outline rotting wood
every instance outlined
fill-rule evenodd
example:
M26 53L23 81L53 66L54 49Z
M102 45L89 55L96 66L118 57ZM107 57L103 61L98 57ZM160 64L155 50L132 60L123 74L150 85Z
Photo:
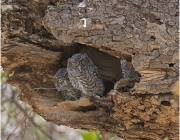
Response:
M178 105L179 100L177 96L171 94L171 88L178 79L179 62L178 53L178 1L144 1L146 2L126 0L128 1L88 1L84 0L87 6L78 8L79 1L59 1L54 0L34 1L23 1L2 1L2 66L7 73L15 72L14 76L8 78L8 83L21 89L20 99L33 107L34 111L40 114L45 120L50 121L58 125L62 124L81 129L92 130L102 130L102 131L116 134L124 139L162 139L166 137L170 139L178 139L178 116L179 112ZM90 45L117 58L123 57L132 62L134 69L143 75L139 83L128 85L127 81L121 86L117 85L124 80L118 81L114 89L109 92L106 99L100 98L90 102L85 106L84 102L72 102L69 104L63 101L62 97L54 89L48 90L43 89L35 90L34 88L44 87L45 88L53 88L53 76L60 67L65 67L67 58L76 52L76 46L84 46L71 43L83 43L85 48L91 47L86 45ZM83 27L84 23L81 19L87 17L87 28ZM74 28L76 24L72 23L79 23L79 28ZM88 8L93 8L91 12L88 11ZM83 118L79 119L81 113ZM77 22L72 22L75 18ZM60 114L63 109L64 114ZM61 22L57 19L63 19ZM50 32L46 31L47 27ZM45 26L42 25L42 20ZM121 77L121 74L117 76ZM50 3L51 5L47 8ZM107 107L109 105L113 106Z

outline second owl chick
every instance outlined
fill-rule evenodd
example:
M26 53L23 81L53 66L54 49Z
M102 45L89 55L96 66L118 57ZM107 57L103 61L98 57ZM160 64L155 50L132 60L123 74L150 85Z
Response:
M68 73L69 79L74 88L78 89L78 90L82 91L82 93L86 96L91 96L95 94L98 95L103 95L105 89L104 88L103 81L100 74L99 69L94 65L92 61L86 54L79 53L72 56L72 57L68 59L67 69Z
M129 79L134 81L135 82L140 82L140 80L141 74L139 72L135 71L134 67L133 67L132 63L128 62L126 59L122 58L121 57L120 62L122 70L122 75L124 79Z
M62 95L65 100L78 100L81 96L81 91L78 90L73 87L70 82L68 77L68 73L66 68L60 68L57 72L54 77L54 84L57 90L61 92Z

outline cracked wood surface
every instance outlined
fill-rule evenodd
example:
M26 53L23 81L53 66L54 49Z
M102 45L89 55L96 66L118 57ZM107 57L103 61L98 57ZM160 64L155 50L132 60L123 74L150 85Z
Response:
M16 0L11 2L2 1L2 66L7 73L15 72L14 76L8 79L8 83L20 88L21 92L20 97L21 100L31 105L35 111L45 119L58 125L64 124L76 128L90 130L101 130L107 132L116 134L122 138L127 139L162 139L166 137L170 139L178 139L178 116L179 112L178 105L179 100L177 96L171 94L171 88L178 79L179 62L178 53L178 21L179 17L178 6L178 1L134 1L130 0L124 1L99 1L101 0L93 1L84 0L84 2L74 1L55 0L31 1ZM90 99L84 98L78 101L64 101L59 93L55 89L47 89L49 88L54 88L53 81L53 76L60 67L65 67L67 59L73 54L80 52L87 52L102 72L104 80L110 81L112 83L117 82L114 88L103 98ZM121 75L120 65L117 60L122 57L133 63L134 68L141 74L141 81L135 85L123 80L118 81ZM98 48L101 52L89 47ZM40 87L47 88L42 90ZM90 46L80 45L85 44Z

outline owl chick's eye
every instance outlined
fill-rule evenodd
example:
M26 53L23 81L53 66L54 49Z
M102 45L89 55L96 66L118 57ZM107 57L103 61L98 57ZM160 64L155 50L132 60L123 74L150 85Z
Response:
M89 60L86 59L82 60L81 64L82 63L84 65L88 63L88 61Z
M61 82L64 80L61 78L59 78L58 81Z

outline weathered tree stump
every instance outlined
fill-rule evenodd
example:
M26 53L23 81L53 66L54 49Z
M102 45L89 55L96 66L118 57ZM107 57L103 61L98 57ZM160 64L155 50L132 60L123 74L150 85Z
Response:
M179 75L178 40L178 29L179 21L178 0L160 1L135 1L131 0L121 1L114 0L98 1L60 0L59 2L55 0L31 1L16 0L14 1L2 1L2 66L7 73L14 71L14 75L8 79L8 83L20 88L21 92L20 96L20 100L26 102L32 106L34 110L46 120L59 125L63 124L75 128L90 130L101 130L107 132L116 134L124 139L162 139L166 137L173 140L178 139L178 118L179 112L178 97L172 94L171 88L178 79ZM58 69L62 67L66 67L67 59L77 52L86 52L93 61L100 69L106 86L106 96L99 98L95 97L89 98L83 98L77 101L64 101L61 96L54 88L53 77ZM136 83L123 79L119 59L122 57L131 62L133 66L141 75L140 83Z

